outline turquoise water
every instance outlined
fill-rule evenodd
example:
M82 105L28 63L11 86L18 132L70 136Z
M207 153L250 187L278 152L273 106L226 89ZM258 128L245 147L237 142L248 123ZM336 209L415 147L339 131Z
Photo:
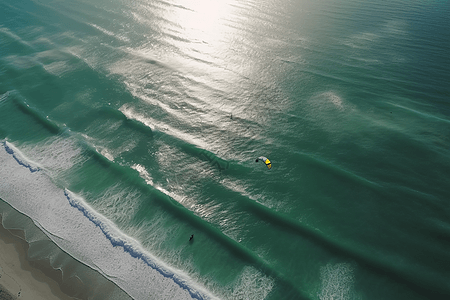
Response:
M100 273L136 299L446 299L450 296L450 225L449 221L450 119L450 5L448 1L295 1L130 1L0 0L0 179L0 198L35 221L60 248ZM272 161L272 170L254 160L262 154Z

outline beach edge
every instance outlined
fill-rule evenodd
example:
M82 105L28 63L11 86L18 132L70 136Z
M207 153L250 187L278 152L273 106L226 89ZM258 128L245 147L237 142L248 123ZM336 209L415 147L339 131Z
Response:
M55 279L55 276L61 276L60 271L40 268L28 260L27 254L29 246L27 242L20 237L4 227L1 222L2 218L0 213L0 293L3 299L47 299L49 300L54 299L69 300L78 298L71 297L62 291L58 283Z
M54 242L26 215L18 211L7 202L0 198L0 284L5 294L10 294L15 299L36 300L67 299L88 299L131 300L134 299L114 282L69 254L62 249ZM42 297L38 295L42 292Z

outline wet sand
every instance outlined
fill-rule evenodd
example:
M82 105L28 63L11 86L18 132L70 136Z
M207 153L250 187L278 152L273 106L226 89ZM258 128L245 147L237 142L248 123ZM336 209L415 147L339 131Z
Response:
M33 266L27 259L27 254L28 244L20 238L12 234L0 224L0 300L20 299L29 300L56 300L60 299L64 300L75 299L62 292L57 282L53 278L60 275L58 270L41 270Z

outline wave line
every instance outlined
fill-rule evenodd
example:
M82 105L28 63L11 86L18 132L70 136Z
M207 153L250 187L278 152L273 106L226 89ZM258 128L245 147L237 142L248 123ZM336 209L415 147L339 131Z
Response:
M180 278L174 272L155 263L153 258L152 258L137 246L138 242L137 241L131 242L126 240L132 237L120 237L119 234L115 235L114 232L121 232L112 224L105 218L94 211L88 204L74 196L73 193L66 188L64 193L71 206L79 210L84 216L101 230L104 235L110 242L113 247L122 247L130 256L141 260L150 267L158 272L163 276L171 279L179 286L187 291L195 299L202 300L210 298L195 290L187 284L185 279Z

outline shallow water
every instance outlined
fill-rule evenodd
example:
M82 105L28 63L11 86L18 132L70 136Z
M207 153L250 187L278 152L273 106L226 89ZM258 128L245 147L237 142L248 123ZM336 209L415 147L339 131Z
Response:
M450 6L446 1L324 1L279 1L271 2L197 1L188 4L183 1L0 1L0 163L0 198L32 219L62 250L114 282L134 299L438 299L450 296L448 183L450 162L449 16ZM262 154L272 161L272 170L254 160Z

